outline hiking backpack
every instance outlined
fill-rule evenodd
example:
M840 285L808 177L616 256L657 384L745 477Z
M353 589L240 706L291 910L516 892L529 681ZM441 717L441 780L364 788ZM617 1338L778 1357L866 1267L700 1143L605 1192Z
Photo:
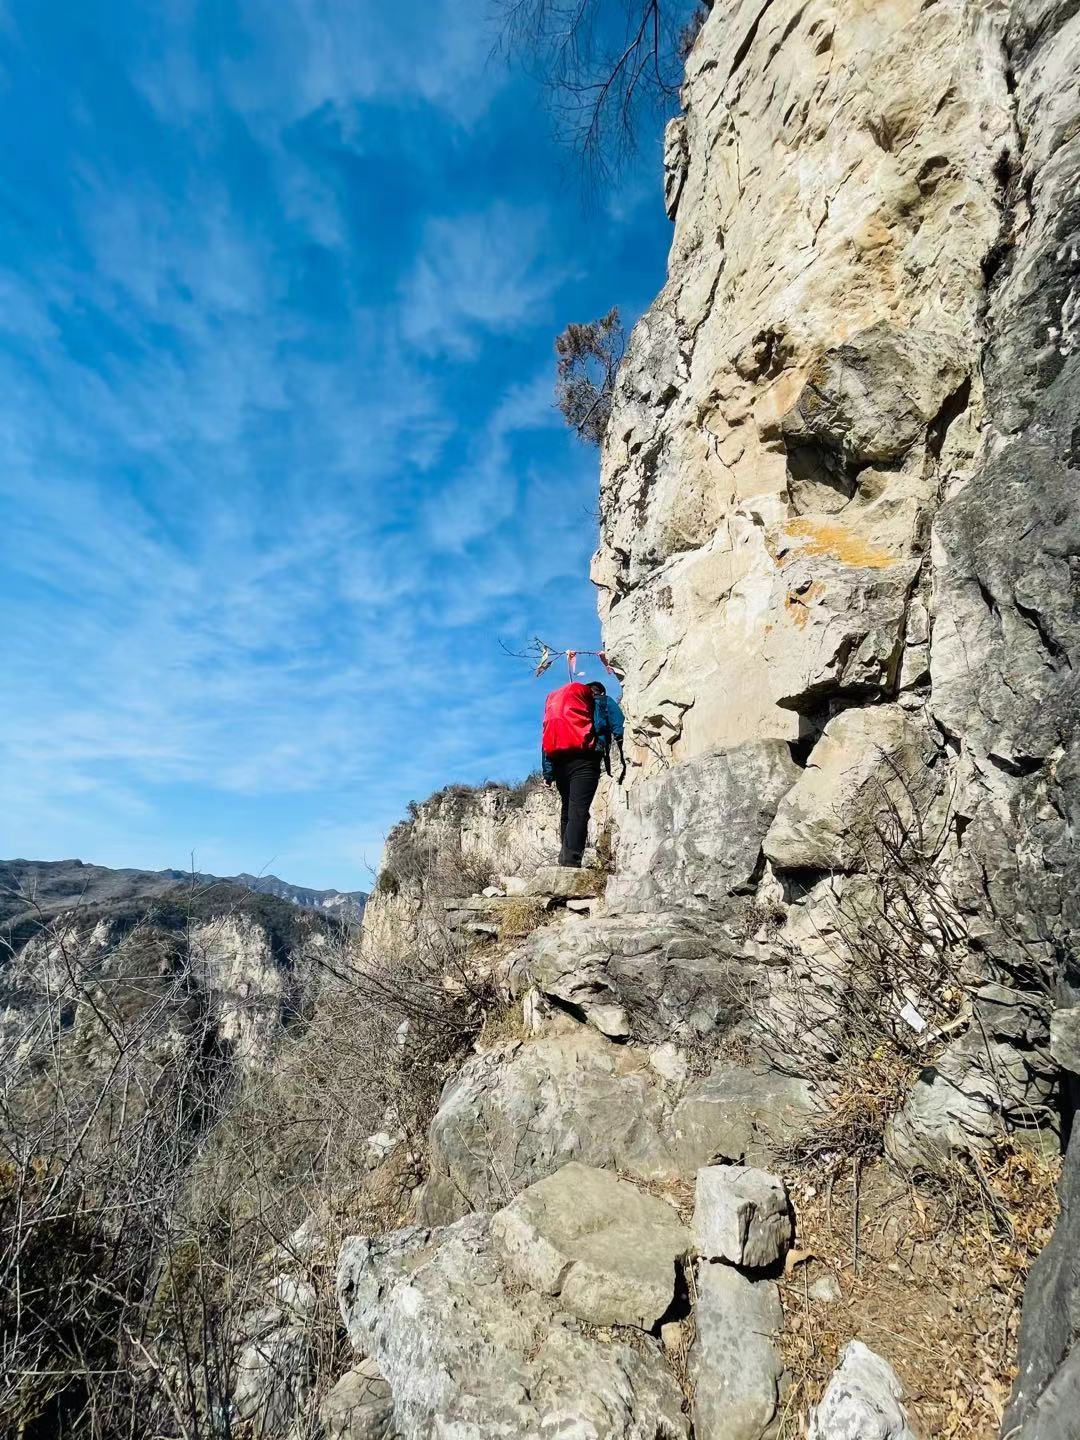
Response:
M579 682L570 682L548 695L545 706L542 736L542 750L548 755L567 750L590 750L595 748L594 709L594 696L588 686Z

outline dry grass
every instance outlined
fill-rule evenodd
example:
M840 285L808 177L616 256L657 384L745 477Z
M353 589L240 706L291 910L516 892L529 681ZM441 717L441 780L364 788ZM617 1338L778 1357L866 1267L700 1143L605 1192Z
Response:
M908 1099L921 1065L891 1045L883 1045L879 1050L855 1064L832 1069L819 1116L780 1156L792 1162L821 1160L840 1155L862 1163L881 1156L886 1126Z
M804 1436L807 1412L818 1399L848 1340L857 1337L890 1360L903 1382L914 1430L940 1440L990 1440L997 1435L1013 1377L1020 1300L1025 1274L1051 1233L1056 1217L1059 1164L1010 1137L976 1167L959 1166L947 1180L916 1186L903 1182L882 1163L807 1166L787 1174L797 1212L796 1262L781 1283L787 1321L781 1342L792 1379L780 1433L783 1440ZM839 1281L843 1297L834 1303L811 1298L813 1282L831 1271Z
M525 938L551 917L541 898L528 896L517 896L508 898L505 904L501 906L498 915L500 940L516 940Z
M514 1040L524 1040L528 1038L521 1001L515 1001L491 1011L486 1018L484 1025L475 1043L475 1049L479 1052L487 1051Z

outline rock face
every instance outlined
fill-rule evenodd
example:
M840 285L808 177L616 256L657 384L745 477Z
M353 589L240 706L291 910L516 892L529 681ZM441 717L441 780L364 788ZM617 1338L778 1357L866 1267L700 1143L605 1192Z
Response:
M659 771L632 790L632 815L620 822L620 874L609 886L607 899L611 909L669 907L673 902L714 903L749 889L760 869L761 844L779 801L798 776L786 744L767 739L697 756L683 765Z
M713 8L688 62L680 140L669 149L684 156L667 285L633 335L604 452L602 542L594 564L608 648L625 671L627 708L644 740L636 759L650 772L662 753L681 761L754 738L799 739L800 719L833 696L862 701L892 693L903 665L910 597L922 586L934 502L944 479L967 471L973 458L985 285L982 263L999 241L1002 219L1001 155L1015 153L1014 123L1000 39L983 7L959 2L925 9L898 0L873 6L734 1Z
M721 1025L738 992L738 973L743 960L741 944L729 928L691 913L660 912L622 917L604 916L574 924L573 928L539 929L510 961L510 980L517 994L531 985L584 1019L602 1033L620 1039L628 1037L663 1042L675 1035L706 1035Z
M843 711L828 723L798 779L782 798L764 841L764 853L777 869L853 870L869 868L882 860L879 833L883 818L897 808L916 822L917 807L935 788L933 768L940 750L925 723L920 724L898 705L880 705Z
M1073 960L1080 908L1076 838L1080 809L1080 610L1076 416L1080 408L1080 91L1080 19L1071 0L947 0L928 6L912 0L729 0L713 5L688 60L682 113L665 135L665 202L676 223L666 286L632 333L601 461L601 540L594 562L607 653L621 669L632 743L611 905L623 918L690 903L715 912L740 892L783 913L773 957L820 991L836 965L821 939L829 914L805 887L827 873L842 901L851 884L883 888L898 854L934 854L934 888L949 898L951 955L975 994L929 1059L889 1138L895 1156L925 1166L1018 1126L1071 1124L1067 1023L1058 1021L1051 1055L1048 1015L1009 1003L1010 1030L986 1024L988 986L1071 1007L1080 990ZM1063 1437L1080 1295L1072 1178L1059 1235L1034 1273L1024 1311L1020 1378L1009 1419L1021 1439ZM630 1035L637 1027L610 959L571 969L544 956L539 984L622 1007ZM799 772L751 787L730 762L784 741ZM724 1091L720 1072L673 1117L685 1136ZM809 1019L826 1022L844 987L835 985ZM801 1028L793 1021L786 1063L797 1067Z
M665 1133L666 1101L645 1054L610 1043L590 1028L576 1027L568 1034L546 1035L470 1058L444 1091L431 1131L431 1170L418 1211L426 1221L446 1222L473 1208L496 1209L529 1185L575 1160L587 1165L617 1168L645 1178L672 1178L679 1172Z
M246 1067L267 1062L285 1022L303 1002L306 983L330 939L342 935L337 922L284 901L223 882L192 890L171 880L160 890L158 873L92 870L86 884L95 898L69 910L65 904L72 882L63 862L36 910L20 912L18 895L5 897L12 953L0 972L0 1038L9 1043L12 1066L34 1069L33 1044L49 1034L48 1016L60 1011L67 1018L58 1026L57 1055L74 1084L109 1070L123 1035L139 1035L135 1048L150 1066L174 1066L203 1048ZM101 996L109 996L110 1025L102 1022Z
M512 1440L544 1433L589 1436L597 1440L687 1440L689 1428L682 1411L682 1396L656 1342L645 1336L635 1346L590 1337L572 1317L560 1312L559 1301L527 1288L513 1293L504 1286L490 1240L491 1216L472 1215L443 1230L407 1229L376 1240L360 1237L345 1242L338 1264L338 1290L342 1314L351 1341L361 1354L373 1358L393 1393L395 1426L403 1440L444 1436L462 1440Z
M346 1373L329 1393L320 1410L320 1417L327 1440L397 1440L393 1419L393 1402L390 1389L374 1361L367 1359Z
M752 1281L727 1264L705 1265L698 1270L696 1315L697 1333L690 1360L694 1391L694 1434L697 1440L765 1440L773 1434L780 1403L783 1368L773 1342L782 1327L783 1317L777 1286L770 1281Z

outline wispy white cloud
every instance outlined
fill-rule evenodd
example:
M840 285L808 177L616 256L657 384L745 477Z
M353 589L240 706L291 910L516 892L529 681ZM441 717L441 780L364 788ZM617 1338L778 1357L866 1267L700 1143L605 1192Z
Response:
M462 357L475 354L483 335L505 335L526 320L533 323L546 317L551 296L570 274L565 258L553 262L549 219L541 207L515 207L497 201L482 211L428 221L423 247L403 293L402 325L405 336L424 351Z

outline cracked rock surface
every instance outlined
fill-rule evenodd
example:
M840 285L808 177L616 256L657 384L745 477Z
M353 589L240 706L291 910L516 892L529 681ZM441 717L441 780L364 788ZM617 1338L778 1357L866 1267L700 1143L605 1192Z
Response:
M373 1358L393 1395L395 1424L402 1440L494 1440L551 1434L605 1440L687 1440L690 1428L682 1412L682 1395L654 1340L643 1335L635 1345L593 1338L551 1298L527 1289L511 1293L504 1285L491 1243L491 1216L474 1214L442 1230L406 1229L376 1239L357 1237L344 1242L338 1265L338 1296L349 1338L359 1353Z

